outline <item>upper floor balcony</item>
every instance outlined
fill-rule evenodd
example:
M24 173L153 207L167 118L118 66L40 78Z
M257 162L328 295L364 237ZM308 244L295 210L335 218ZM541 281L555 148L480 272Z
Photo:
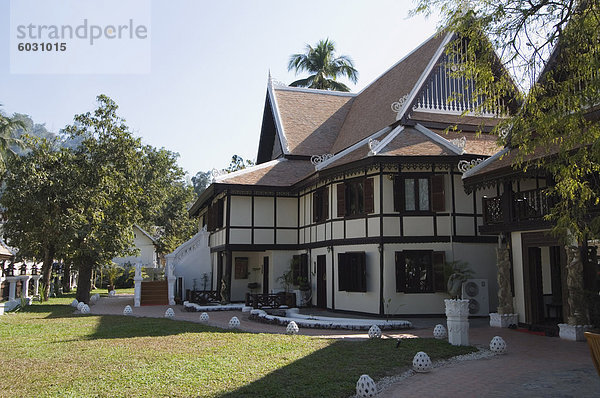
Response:
M556 203L555 197L551 196L546 193L544 188L530 190L517 192L506 191L503 195L489 198L485 196L482 200L483 210L483 226L479 227L482 233L534 228L547 226L548 222L543 219L548 214Z

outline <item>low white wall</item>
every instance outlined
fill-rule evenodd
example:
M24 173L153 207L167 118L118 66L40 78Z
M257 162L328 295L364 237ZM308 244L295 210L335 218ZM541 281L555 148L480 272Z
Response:
M193 289L194 285L194 279L196 279L196 289L200 290L204 289L204 282L203 278L206 273L207 280L206 285L206 289L211 290L212 266L210 248L208 245L209 233L205 231L201 231L188 241L181 245L173 252L166 256L167 264L174 266L174 273L176 277L182 277L184 281L184 293L186 289Z

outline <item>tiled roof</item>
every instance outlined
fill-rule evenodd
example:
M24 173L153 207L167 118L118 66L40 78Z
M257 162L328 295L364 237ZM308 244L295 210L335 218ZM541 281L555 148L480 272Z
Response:
M232 173L221 176L216 180L217 183L228 184L275 186L290 186L306 177L310 174L314 172L314 167L310 161L306 160L294 160L282 158L274 160L255 166L251 167Z
M411 127L407 127L387 145L385 147L378 155L395 156L441 156L443 155L456 156L456 154L446 147L438 143L433 141L422 133Z
M332 153L337 153L344 149L395 122L397 114L390 108L393 102L398 101L401 97L410 93L444 40L444 35L439 34L433 37L427 41L401 61L394 66L356 96L351 105L350 111L347 116L332 148Z
M429 128L429 129L442 137L448 140L456 139L464 137L466 138L465 153L467 154L491 156L503 148L497 143L498 137L494 135L484 133L478 134L473 132L451 131L446 132L445 130Z
M321 90L296 89L278 86L273 86L285 137L287 141L289 153L295 155L316 155L330 152L332 146L354 99L354 95L343 95Z

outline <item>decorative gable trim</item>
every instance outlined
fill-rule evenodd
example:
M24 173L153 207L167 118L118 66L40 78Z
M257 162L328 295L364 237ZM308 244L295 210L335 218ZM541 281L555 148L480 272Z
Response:
M471 168L462 174L462 179L468 178L479 171L484 168L491 163L500 158L507 153L508 153L509 149L507 146L500 151L490 157L486 159L482 162Z
M339 152L332 157L326 160L321 162L315 166L315 170L320 170L339 159L368 143L370 140L375 139L384 134L392 130L391 126L388 126L365 138L353 145Z
M455 34L452 32L447 33L447 34L427 66L419 78L417 82L413 87L406 100L402 104L396 116L396 120L400 120L405 114L416 98L427 78L429 77L447 45Z
M280 140L282 150L284 154L289 154L289 148L287 140L285 134L282 122L276 97L274 92L273 83L270 73L269 72L268 85L267 90L273 110L273 113L276 125L277 134Z
M371 155L376 155L382 151L388 144L404 130L405 126L401 125L399 125L393 130L377 145L373 148L371 150L369 153Z
M444 146L452 151L458 155L464 154L464 148L460 148L459 146L455 145L448 140L444 138L420 124L418 122L415 126L415 129L420 132L433 141Z

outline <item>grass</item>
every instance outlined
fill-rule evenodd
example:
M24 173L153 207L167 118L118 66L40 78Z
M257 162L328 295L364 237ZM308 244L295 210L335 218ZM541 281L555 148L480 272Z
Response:
M432 339L406 339L398 349L394 340L345 341L294 336L232 332L193 323L161 319L112 316L73 315L73 309L67 305L73 299L72 295L27 307L24 311L0 317L0 356L7 363L0 378L0 396L85 396L116 397L144 396L257 397L346 397L354 393L356 380L365 373L376 379L398 373L410 365L416 352L425 351L434 359L472 352L472 347L454 347L445 342Z
M134 288L132 287L130 288L119 288L115 289L117 295L118 294L134 294ZM105 287L100 289L95 289L90 292L90 296L91 295L98 293L102 296L108 296L108 291Z

